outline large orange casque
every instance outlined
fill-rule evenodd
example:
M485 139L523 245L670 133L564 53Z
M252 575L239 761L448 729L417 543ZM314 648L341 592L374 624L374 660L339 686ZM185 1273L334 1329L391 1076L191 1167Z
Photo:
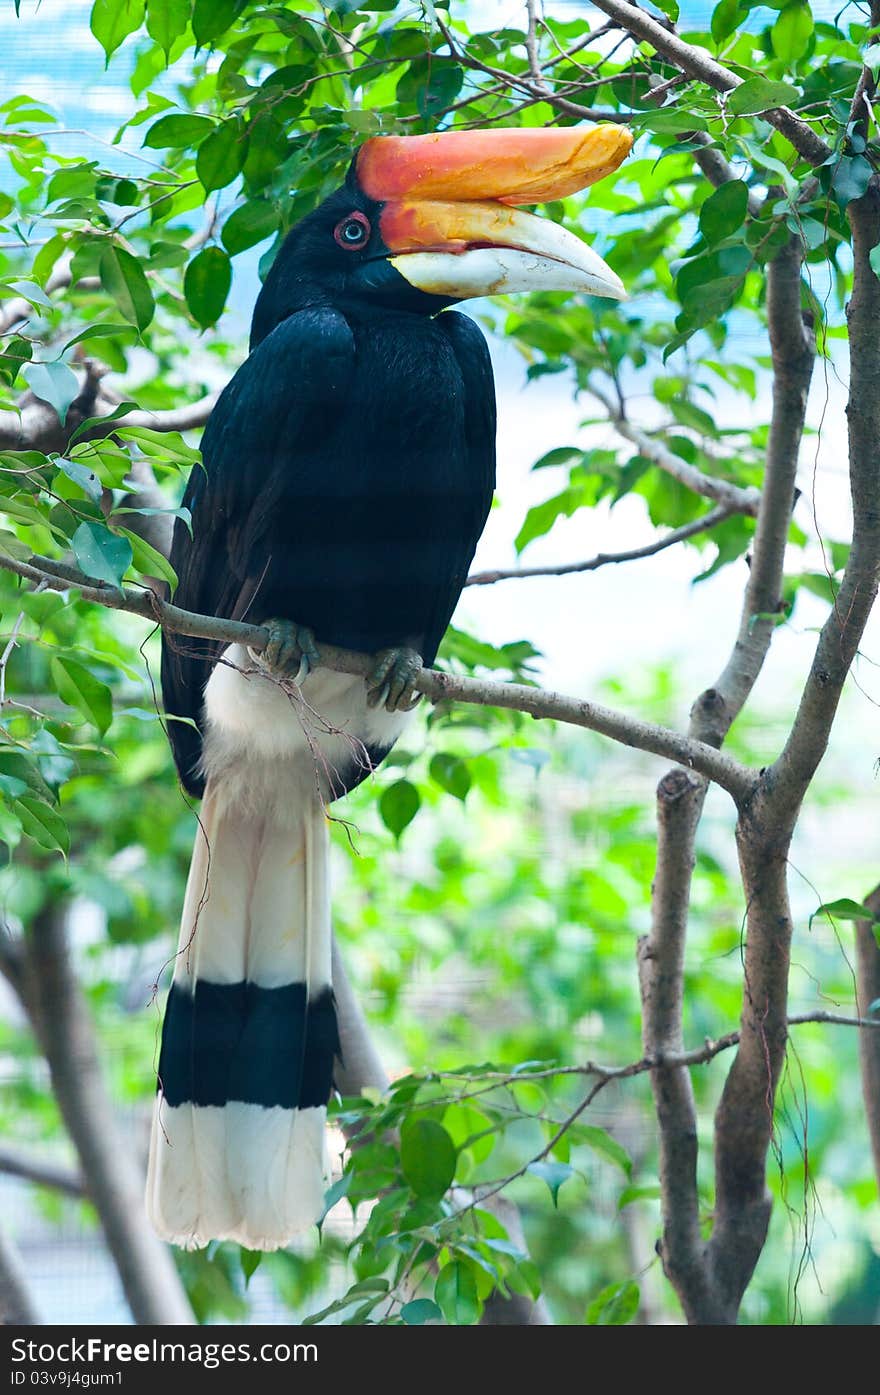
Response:
M375 137L365 143L358 154L356 169L359 184L367 196L378 201L397 200L407 196L435 200L494 200L514 205L544 202L561 198L592 184L618 168L632 147L632 136L626 128L604 123L587 130L579 128L541 128L452 131L410 137Z

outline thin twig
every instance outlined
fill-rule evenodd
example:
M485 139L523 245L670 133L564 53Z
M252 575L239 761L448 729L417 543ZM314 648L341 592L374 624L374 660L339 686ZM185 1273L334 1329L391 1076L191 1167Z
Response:
M709 531L731 517L735 511L727 506L720 506L701 517L678 528L651 544L613 554L601 553L584 562L547 566L478 572L470 575L465 582L465 586L483 586L510 579L520 579L543 576L559 576L596 570L605 565L618 564L650 557L691 537Z
M744 80L714 60L702 49L686 43L671 29L664 26L641 9L625 0L594 0L596 7L629 31L634 38L650 43L657 53L668 59L689 76L699 80L720 93L728 93L741 85ZM832 154L831 148L814 132L810 126L786 107L779 107L762 112L763 118L780 131L806 161L814 167L822 166Z

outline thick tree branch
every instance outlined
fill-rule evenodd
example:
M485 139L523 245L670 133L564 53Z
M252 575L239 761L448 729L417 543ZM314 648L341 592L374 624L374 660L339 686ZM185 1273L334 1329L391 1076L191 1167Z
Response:
M795 720L784 749L764 781L765 817L791 830L807 788L825 752L840 698L875 600L880 579L880 334L880 280L870 264L869 255L880 243L880 190L876 179L864 197L849 204L848 213L853 235L854 274L853 293L847 308L850 346L850 397L847 405L850 479L854 521L852 543L843 579L820 637Z
M775 1092L784 1059L787 1040L786 1006L792 926L787 884L787 839L773 847L773 830L764 825L741 821L738 832L741 871L747 902L744 996L738 1051L726 1081L715 1117L715 1222L707 1253L709 1270L727 1322L734 1324L742 1296L765 1244L772 1204L766 1183L766 1159L772 1135Z
M756 778L751 770L702 742L693 741L672 730L590 702L534 687L463 677L424 667L415 679L415 689L433 702L466 702L523 712L537 719L552 719L593 730L631 747L674 760L708 776L740 802L749 796ZM84 599L145 618L173 633L206 638L223 643L238 643L260 652L269 639L263 627L196 614L167 603L151 592L113 588L83 575L70 566L40 557L26 563L0 555L0 567L36 584L63 592L75 585ZM327 645L318 645L321 665L334 671L367 677L373 669L374 659Z
M804 426L807 401L815 358L815 337L802 316L800 301L801 248L794 237L767 267L768 324L773 368L773 401L764 481L739 629L729 660L713 686L701 695L692 714L691 734L719 746L749 696L769 650L780 609L785 552L794 503L799 452Z
M0 450L41 450L45 452L63 452L72 436L87 418L109 417L118 404L102 393L92 391L92 381L86 368L77 375L81 378L81 391L70 407L63 427L54 408L29 392L22 397L19 410L0 410ZM111 421L97 421L85 431L83 438L101 437L111 434L121 426L183 432L204 426L217 399L218 393L210 393L194 402L179 407L154 411L135 409Z
M131 1149L116 1129L112 1106L106 1094L89 1015L69 957L63 906L56 903L41 909L20 945L20 974L11 978L49 1065L55 1099L75 1147L135 1322L170 1325L191 1323L193 1317L169 1252L149 1226L143 1207L143 1181Z
M716 62L702 49L688 44L644 11L624 0L593 0L594 5L639 40L650 43L657 53L679 67L682 72L721 93L730 92L742 84L743 79ZM763 112L764 118L784 135L801 156L814 167L822 165L832 154L830 147L816 134L810 126L787 108L781 107Z
M15 1326L36 1326L40 1320L29 1293L24 1268L18 1251L4 1230L0 1228L0 1325Z
M729 518L733 511L725 506L720 506L701 517L672 531L655 542L642 547L613 554L600 553L595 557L584 562L538 567L486 571L470 574L464 586L480 586L492 584L502 580L531 578L542 576L559 576L596 570L606 565L619 564L652 556L691 537L709 531Z
M640 941L638 952L643 1015L643 1041L646 1058L677 1056L683 1052L682 1018L686 935L696 830L704 802L705 782L688 771L676 767L664 776L657 789L658 854L652 894L652 926L650 935ZM689 1322L713 1321L716 1316L703 1259L697 1184L697 1120L691 1078L687 1068L653 1070L652 1086L659 1128L661 1186L664 1228L660 1251L666 1273L679 1293Z
M880 1033L864 1032L859 1035L859 1052L865 1113L878 1188L880 1188ZM868 920L856 923L856 953L857 1009L860 1015L865 1016L873 1003L880 1001L880 947L875 936L874 926ZM863 902L880 919L880 886L877 886Z
M738 634L729 659L714 686L704 691L691 711L690 734L719 747L752 690L771 643L781 587L788 530L795 497L795 480L815 351L814 338L802 319L800 304L801 249L793 238L768 266L768 321L774 372L773 405L764 484ZM710 1251L703 1245L695 1221L698 1203L696 1184L696 1120L689 1074L682 1070L652 1077L661 1141L664 1231L662 1259L691 1323L735 1322L739 1301L759 1251L752 1242L760 1227L761 1213L750 1206L743 1224L743 1244L737 1250L733 1225ZM680 1042L685 938L696 833L707 789L706 781L682 771L672 771L658 788L658 870L653 889L653 926L640 960L647 1047L663 1031ZM736 1132L722 1124L716 1136L716 1168L726 1169L729 1146L736 1146ZM748 970L742 1030L748 1046L752 1043ZM737 1273L736 1282L720 1281L727 1264ZM761 1102L751 1099L761 1116Z
M740 1046L724 1087L715 1120L716 1223L706 1254L712 1281L732 1323L764 1244L772 1205L766 1184L766 1160L772 1136L775 1093L784 1060L787 1038L786 1014L792 925L787 883L788 854L791 835L803 795L824 747L823 742L802 781L779 781L776 766L764 775L751 802L741 808L736 838L747 908ZM783 554L812 353L811 335L803 329L800 312L799 249L793 243L776 259L776 279L768 288L768 308L776 376L770 448L780 468L777 483L765 486L767 525L762 535L763 555L754 559L747 604L755 616L751 630L765 650L770 638L757 635L763 611L755 608L773 601L778 583L777 561ZM725 679L732 693L749 690L763 657L741 631L738 652Z

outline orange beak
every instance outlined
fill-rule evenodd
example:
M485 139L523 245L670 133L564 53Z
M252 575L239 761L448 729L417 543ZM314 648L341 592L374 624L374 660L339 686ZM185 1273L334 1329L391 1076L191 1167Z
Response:
M586 131L580 128L539 128L454 131L411 137L378 137L368 140L359 151L356 164L358 183L368 196L378 201L397 200L410 196L451 201L492 200L514 205L531 204L559 199L589 186L618 168L632 147L632 136L625 127L604 123Z
M618 277L583 240L555 224L518 209L518 205L558 199L590 185L617 168L631 149L632 137L627 129L609 123L589 130L570 128L451 131L412 137L380 137L367 140L356 158L355 177L364 194L382 206L379 223L383 242L397 271L419 290L453 299L524 290L573 290L623 300L626 292Z

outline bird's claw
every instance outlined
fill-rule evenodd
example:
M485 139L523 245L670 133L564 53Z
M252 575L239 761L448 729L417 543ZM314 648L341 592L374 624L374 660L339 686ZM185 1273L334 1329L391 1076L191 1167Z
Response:
M309 628L286 619L275 618L264 622L263 627L269 634L269 639L261 655L262 661L276 675L290 679L298 687L320 661L313 631Z
M404 647L383 650L375 656L375 665L367 680L367 705L372 708L383 708L390 713L411 711L418 703L421 696L415 692L414 682L422 667L422 658L414 649Z

